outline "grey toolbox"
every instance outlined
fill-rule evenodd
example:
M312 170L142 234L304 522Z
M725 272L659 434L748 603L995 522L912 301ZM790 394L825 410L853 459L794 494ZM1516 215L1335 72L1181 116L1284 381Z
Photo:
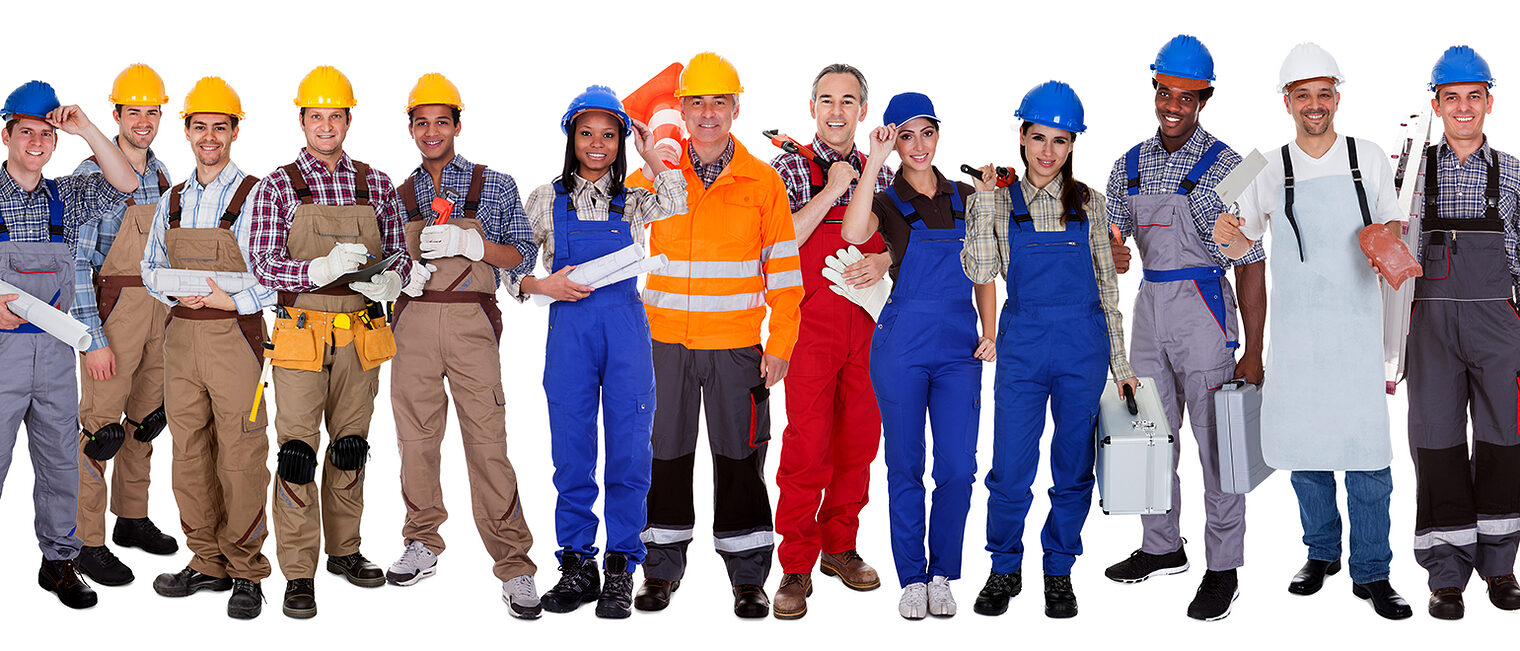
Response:
M1171 511L1173 439L1152 378L1140 378L1139 388L1135 395L1120 396L1113 382L1108 382L1100 401L1097 446L1096 476L1100 494L1099 507L1107 514L1159 514Z
M1242 494L1250 492L1275 470L1265 463L1262 452L1260 419L1261 397L1259 387L1239 379L1224 384L1214 395L1216 414L1218 458L1221 490L1226 493Z

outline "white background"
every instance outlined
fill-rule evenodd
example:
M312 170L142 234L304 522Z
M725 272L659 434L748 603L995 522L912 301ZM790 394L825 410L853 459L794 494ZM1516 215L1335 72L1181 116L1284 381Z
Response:
M1493 4L1251 3L766 3L752 10L737 3L547 3L529 6L450 1L425 3L168 2L7 6L3 91L34 78L51 81L65 103L79 103L107 133L115 133L106 96L112 79L128 63L147 61L167 79L170 109L155 149L179 181L193 164L175 118L186 89L202 75L222 75L240 92L247 115L233 158L244 170L261 175L293 159L303 142L291 100L300 77L317 64L334 64L352 79L359 100L346 150L399 179L419 162L402 114L406 94L420 73L440 71L460 86L466 105L458 151L515 176L524 195L559 172L564 147L558 121L569 99L591 82L626 94L668 64L713 48L737 65L746 89L734 133L766 160L776 153L758 132L777 127L807 142L814 126L806 111L810 79L822 65L841 60L861 67L872 84L867 128L877 125L890 95L914 89L931 95L945 124L937 164L953 178L960 162L1018 162L1011 112L1026 89L1051 77L1070 82L1085 100L1090 131L1075 146L1077 177L1101 189L1114 159L1155 130L1148 66L1160 46L1179 31L1198 35L1215 54L1219 92L1202 114L1202 124L1240 151L1278 146L1293 133L1274 88L1281 59L1295 43L1313 39L1337 56L1347 78L1338 130L1375 140L1393 152L1400 119L1428 104L1429 68L1447 45L1469 43L1487 58L1500 82L1489 132L1498 148L1515 148L1506 80L1520 80L1517 41ZM225 592L169 601L151 592L152 577L184 567L188 551L169 559L119 549L138 577L129 587L101 588L98 608L71 612L35 586L28 454L20 443L0 508L0 550L10 569L0 581L1 645L90 642L111 648L199 645L286 648L337 644L394 647L427 644L558 647L840 644L1104 645L1260 647L1330 641L1437 642L1504 639L1520 619L1492 608L1475 578L1464 623L1440 623L1425 615L1425 575L1412 559L1413 477L1406 449L1403 389L1388 405L1394 425L1393 580L1417 610L1413 621L1386 623L1351 596L1345 573L1312 598L1289 595L1284 588L1305 557L1292 489L1281 472L1252 494L1240 599L1228 620L1208 625L1187 619L1184 611L1202 575L1204 549L1196 448L1184 429L1182 521L1194 570L1132 586L1108 582L1101 571L1139 546L1137 518L1092 514L1074 577L1082 615L1068 622L1042 617L1038 536L1047 504L1043 461L1027 532L1026 590L1000 619L977 616L970 608L990 565L983 550L986 494L979 481L967 525L964 579L954 583L962 614L949 621L905 622L896 615L897 584L888 546L884 468L877 458L871 502L862 515L860 550L883 573L883 589L859 595L820 575L807 618L795 623L735 620L722 565L710 549L709 464L698 462L698 523L689 575L668 611L615 624L595 619L590 607L530 623L509 619L473 523L456 429L445 440L445 490L455 517L442 528L450 544L437 576L410 588L360 589L323 572L316 583L321 615L301 624L280 615L280 572L265 583L266 614L248 624L225 618ZM544 590L554 584L553 490L541 374L547 309L507 303L502 350L511 446ZM400 554L402 510L387 382L372 422L364 553L384 567ZM159 442L151 505L154 520L179 538L166 437ZM993 367L984 376L979 479L990 465ZM88 152L81 140L65 137L47 174L64 175ZM777 441L786 420L779 391L771 412ZM1139 278L1134 272L1120 278L1128 312ZM773 479L780 446L772 446L766 474Z

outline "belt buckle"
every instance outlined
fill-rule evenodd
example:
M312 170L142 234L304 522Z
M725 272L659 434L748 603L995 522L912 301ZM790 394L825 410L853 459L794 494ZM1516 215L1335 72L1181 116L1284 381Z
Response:
M345 313L341 313L336 315L335 315L332 321L332 325L336 328L341 329L351 329L351 319L349 315Z

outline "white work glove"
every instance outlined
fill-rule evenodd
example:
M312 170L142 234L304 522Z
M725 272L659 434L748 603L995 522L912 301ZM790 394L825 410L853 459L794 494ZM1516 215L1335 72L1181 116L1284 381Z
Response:
M399 273L392 270L388 270L372 276L370 282L358 281L349 283L348 287L352 290L362 294L372 301L377 302L393 301L400 295L402 288L402 281Z
M424 289L425 284L430 280L432 273L437 270L436 265L414 262L411 268L410 277L406 286L402 289L402 293L414 298L420 296Z
M420 244L423 259L431 259L462 255L473 261L480 261L484 255L484 241L479 231L472 229L466 229L450 224L427 226L421 231Z
M892 284L890 276L886 276L870 287L861 290L845 280L843 273L846 268L865 258L854 245L844 249L839 249L834 255L825 257L826 266L821 270L822 275L833 284L831 290L865 309L873 320L877 319L891 292Z
M309 264L307 270L312 283L319 288L331 283L343 274L360 269L366 262L369 256L366 246L359 243L336 243L328 255L312 260Z

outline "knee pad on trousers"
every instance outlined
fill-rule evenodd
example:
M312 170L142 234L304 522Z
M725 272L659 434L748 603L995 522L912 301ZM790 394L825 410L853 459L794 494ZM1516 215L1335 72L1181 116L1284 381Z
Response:
M133 423L136 428L133 438L140 442L148 443L155 439L163 430L167 424L165 409L162 404L150 413L139 423Z
M283 444L277 454L277 475L283 480L297 484L306 484L314 481L317 464L317 456L315 450L307 443L297 440L290 440Z
M92 434L86 430L82 430L84 438L83 451L87 457L100 461L107 461L115 456L125 441L125 431L120 423L110 423Z
M367 459L369 447L366 439L356 435L350 435L334 440L329 447L329 455L333 467L343 471L354 471L362 468Z

